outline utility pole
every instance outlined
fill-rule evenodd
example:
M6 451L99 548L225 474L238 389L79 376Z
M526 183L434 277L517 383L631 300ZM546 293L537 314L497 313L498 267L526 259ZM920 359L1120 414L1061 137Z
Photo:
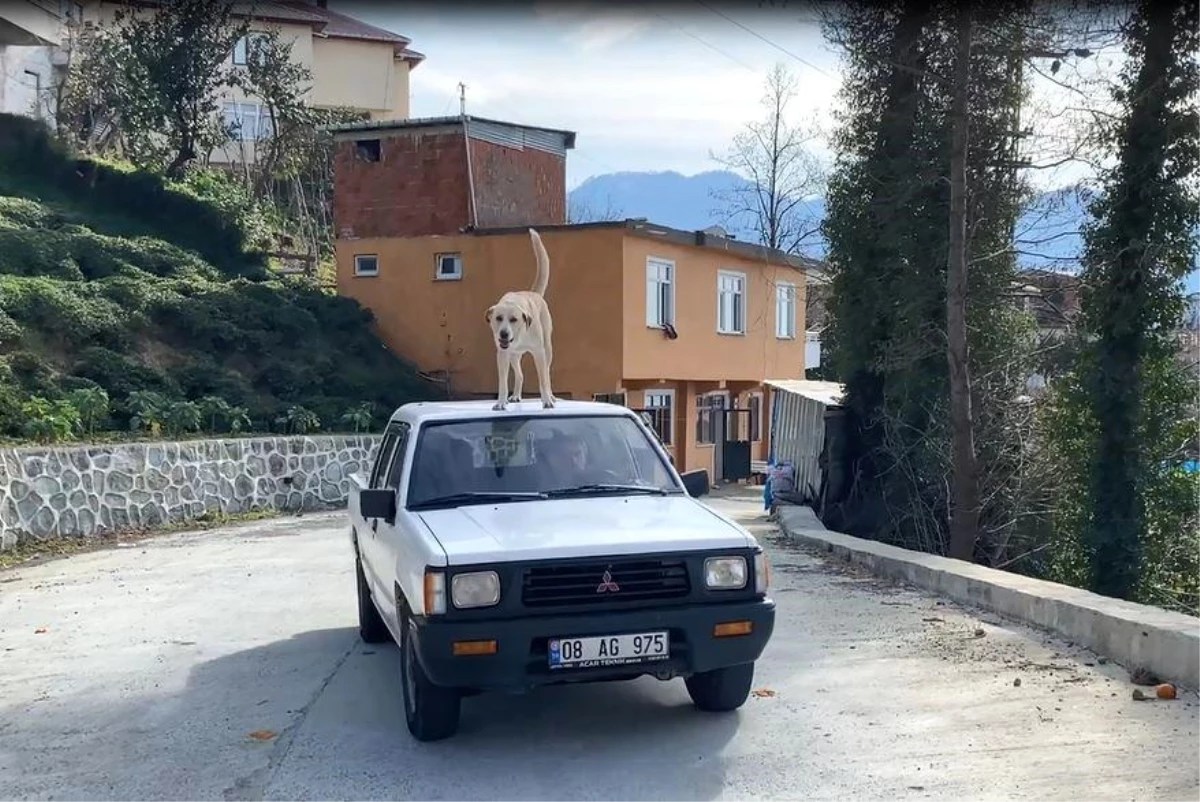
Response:
M458 84L460 104L460 116L465 118L466 114L466 84L460 81Z
M949 557L972 561L979 530L980 510L979 478L973 431L973 418L968 336L966 318L967 296L967 167L969 132L969 107L968 102L972 29L973 25L971 3L963 2L958 9L958 43L954 75L951 115L952 132L950 166L950 219L946 301L952 447Z

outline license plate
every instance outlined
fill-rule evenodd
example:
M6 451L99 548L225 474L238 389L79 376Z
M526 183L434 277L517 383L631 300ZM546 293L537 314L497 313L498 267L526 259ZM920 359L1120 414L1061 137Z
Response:
M550 669L610 666L664 660L669 658L669 648L668 631L578 638L551 638L548 644L548 660Z

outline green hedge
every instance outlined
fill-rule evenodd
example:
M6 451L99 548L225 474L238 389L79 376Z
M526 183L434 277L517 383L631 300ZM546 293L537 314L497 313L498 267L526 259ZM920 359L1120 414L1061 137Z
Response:
M29 436L30 409L46 419L35 427L39 437L58 436L72 392L101 389L111 401L105 425L118 430L145 423L131 407L130 396L152 392L161 396L167 418L177 424L191 419L190 402L222 403L245 412L252 431L291 431L318 423L325 431L349 420L362 422L362 404L381 422L399 403L432 396L433 390L410 366L386 350L372 331L372 315L352 300L334 296L302 281L275 277L262 269L256 255L243 253L245 203L224 179L207 177L186 191L164 185L158 177L111 165L90 165L77 176L76 164L28 120L0 118L0 437ZM5 175L5 161L20 161L19 170ZM203 192L222 196L219 203L200 198Z

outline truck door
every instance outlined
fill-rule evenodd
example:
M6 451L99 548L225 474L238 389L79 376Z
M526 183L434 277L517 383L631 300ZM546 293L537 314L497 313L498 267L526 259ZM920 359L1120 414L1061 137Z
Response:
M391 520L380 519L373 533L372 547L374 551L373 559L376 569L376 599L390 608L395 605L394 587L397 580L396 567L405 543L400 523L404 518L404 514L399 508L401 483L406 476L407 451L410 427L405 423L397 423L394 430L395 443L392 455L385 471L381 471L379 486L392 491L396 497L397 516Z
M358 533L358 542L363 564L364 574L375 598L381 600L386 600L391 593L390 589L384 591L385 595L381 595L380 559L384 559L378 548L378 528L385 523L379 519L366 519L364 523L364 530ZM374 489L385 487L385 480L397 454L397 447L402 438L398 424L390 424L386 430L380 444L378 454L368 481L368 487Z

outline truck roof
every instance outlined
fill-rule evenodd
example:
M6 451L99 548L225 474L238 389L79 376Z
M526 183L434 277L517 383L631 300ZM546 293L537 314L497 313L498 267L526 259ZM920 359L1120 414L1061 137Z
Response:
M428 421L441 420L517 417L517 416L544 417L583 415L633 416L629 409L619 405L601 402L558 400L554 408L546 410L539 399L533 398L508 404L505 411L493 410L494 400L414 402L400 406L391 417L391 421L404 421L415 425Z

